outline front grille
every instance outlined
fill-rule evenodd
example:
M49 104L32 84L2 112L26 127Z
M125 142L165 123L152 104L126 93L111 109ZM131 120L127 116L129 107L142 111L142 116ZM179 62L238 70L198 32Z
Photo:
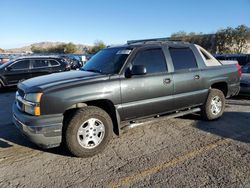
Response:
M19 89L18 88L18 93L23 99L25 94L23 90Z
M20 111L24 111L24 104L21 102L25 95L24 91L20 89L19 88L16 94L16 104L18 108Z
M23 107L24 109L23 104L24 103L21 103L18 99L17 102L17 106L19 109L19 110L23 111Z

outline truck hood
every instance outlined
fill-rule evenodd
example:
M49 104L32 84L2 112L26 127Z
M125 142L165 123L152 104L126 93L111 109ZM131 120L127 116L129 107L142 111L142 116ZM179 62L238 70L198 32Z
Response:
M34 92L38 92L43 91L52 87L56 87L60 86L61 87L66 85L70 83L78 83L87 82L91 80L102 79L107 79L110 77L107 75L103 75L98 73L83 71L70 71L68 72L56 73L44 76L41 76L29 79L18 84L18 88L23 90L25 93Z

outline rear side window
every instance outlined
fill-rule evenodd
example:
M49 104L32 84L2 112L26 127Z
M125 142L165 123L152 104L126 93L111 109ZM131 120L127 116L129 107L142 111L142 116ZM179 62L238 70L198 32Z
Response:
M199 67L197 65L197 63L195 57L191 49L189 48L169 48L170 53L172 60L175 71L177 70L190 69Z
M17 62L12 65L11 66L12 69L15 70L22 70L29 69L29 60L21 60L23 61L19 61Z
M53 60L50 60L50 64L52 67L55 66L59 66L60 65L57 61Z
M33 68L44 68L49 67L49 61L47 60L34 60L33 62L32 60L33 66Z
M132 64L135 65L143 65L146 67L147 71L147 73L158 73L165 72L167 71L167 67L164 54L160 48L156 48L158 49L150 49L138 52Z

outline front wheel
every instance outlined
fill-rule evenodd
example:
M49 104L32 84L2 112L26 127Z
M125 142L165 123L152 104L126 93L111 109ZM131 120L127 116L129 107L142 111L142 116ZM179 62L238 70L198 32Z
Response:
M201 113L202 118L206 120L214 120L220 118L224 112L225 106L225 97L222 91L217 89L210 89L206 103L202 106Z
M65 130L65 142L67 147L72 154L78 157L89 157L99 153L103 150L112 136L113 131L113 127L111 118L105 111L100 108L93 106L88 106L78 110L71 120L69 122Z

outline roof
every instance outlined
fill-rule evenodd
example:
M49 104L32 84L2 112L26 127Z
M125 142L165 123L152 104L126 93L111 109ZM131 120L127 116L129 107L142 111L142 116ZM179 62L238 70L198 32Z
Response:
M166 38L159 38L145 39L135 40L131 40L127 41L128 46L130 44L143 43L141 44L154 43L169 43L173 44L171 43L176 44L188 44L190 43L179 40L174 40L168 37Z
M135 40L131 40L127 41L127 43L123 45L114 46L108 47L111 48L126 47L130 47L134 48L135 47L139 47L147 45L161 44L165 44L182 45L191 45L191 43L185 42L184 41L172 40L169 38L154 38L152 39L147 39Z
M49 58L60 58L60 56L58 55L38 55L36 56L24 56L16 58L17 59L35 59L42 58L40 59Z

